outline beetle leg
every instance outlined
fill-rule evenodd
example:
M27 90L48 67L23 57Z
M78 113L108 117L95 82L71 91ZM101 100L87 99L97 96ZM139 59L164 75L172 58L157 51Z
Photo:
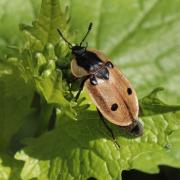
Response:
M82 81L79 88L78 92L75 97L75 101L76 103L78 99L81 93L81 92L83 89L85 81L90 77L88 76L86 76Z
M96 78L94 74L90 76L90 83L93 85L97 85L98 83Z
M119 148L120 148L120 146L117 141L112 130L105 121L105 119L101 112L100 112L98 108L97 109L98 113L100 118L102 121L104 125L110 133L114 141L115 145Z

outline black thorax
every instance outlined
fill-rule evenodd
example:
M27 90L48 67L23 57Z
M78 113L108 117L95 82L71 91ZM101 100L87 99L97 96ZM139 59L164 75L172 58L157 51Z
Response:
M106 66L105 67L105 63L94 53L89 51L85 51L80 55L76 55L76 59L78 66L80 66L84 68L87 72L89 72L90 75L93 75L97 77L97 78L104 79L109 79L109 72Z

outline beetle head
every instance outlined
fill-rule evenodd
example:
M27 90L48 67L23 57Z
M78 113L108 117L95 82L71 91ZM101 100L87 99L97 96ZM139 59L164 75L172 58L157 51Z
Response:
M138 137L142 135L143 133L143 127L141 123L140 124L139 120L135 120L128 128L129 134L135 136L133 137Z
M72 54L74 54L76 56L80 56L85 53L86 49L87 48L79 45L74 45L73 47L72 45L71 51L72 49Z

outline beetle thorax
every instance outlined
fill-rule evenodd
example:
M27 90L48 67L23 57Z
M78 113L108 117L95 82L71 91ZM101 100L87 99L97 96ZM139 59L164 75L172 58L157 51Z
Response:
M84 52L79 55L74 54L74 59L71 64L71 69L73 73L76 77L84 76L88 75L95 78L95 77L101 79L108 79L109 77L108 67L105 62L102 61L97 54L92 51L86 50ZM80 52L79 47L78 48L76 47L79 52Z
M91 71L95 71L104 63L101 60L95 53L88 50L84 49L81 47L76 46L72 51L74 52L73 54L78 66L81 67L89 73L93 72Z

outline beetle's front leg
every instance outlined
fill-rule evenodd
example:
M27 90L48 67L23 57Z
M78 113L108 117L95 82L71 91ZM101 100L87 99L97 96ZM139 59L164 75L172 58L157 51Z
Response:
M83 89L85 81L90 77L88 76L87 76L83 78L80 84L80 86L78 92L75 97L75 101L76 103Z
M94 74L93 75L89 75L83 78L83 80L82 80L80 85L79 90L75 97L75 101L77 101L79 97L81 92L83 89L85 81L89 78L90 79L90 83L93 85L97 85L98 83L96 78Z

